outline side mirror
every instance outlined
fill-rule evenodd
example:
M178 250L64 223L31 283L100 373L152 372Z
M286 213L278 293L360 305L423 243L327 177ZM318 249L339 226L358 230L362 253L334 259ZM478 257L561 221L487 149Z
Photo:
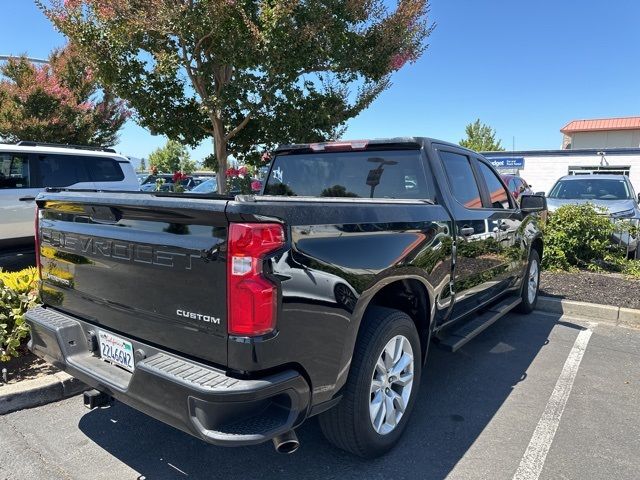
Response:
M547 209L547 204L546 197L539 195L523 195L520 200L520 208L523 213L530 213L546 211Z
M535 192L535 194L533 195L540 196L544 196L542 197L546 196L545 192L543 191L539 191L541 192Z

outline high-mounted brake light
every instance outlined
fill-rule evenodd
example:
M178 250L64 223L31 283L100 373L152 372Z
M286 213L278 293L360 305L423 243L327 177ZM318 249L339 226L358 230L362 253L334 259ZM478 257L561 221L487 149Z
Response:
M36 204L35 213L35 253L36 265L39 277L42 278L41 270L42 270L41 266L40 253L40 239L39 224L40 210Z
M266 334L275 328L277 297L277 290L275 285L263 276L262 267L264 256L284 246L284 230L280 224L266 223L232 223L229 228L227 269L228 329L229 334L243 336L253 336Z
M366 140L353 140L355 141L335 142L330 142L318 143L310 144L309 147L311 150L316 152L321 151L328 151L359 150L366 149L369 142Z

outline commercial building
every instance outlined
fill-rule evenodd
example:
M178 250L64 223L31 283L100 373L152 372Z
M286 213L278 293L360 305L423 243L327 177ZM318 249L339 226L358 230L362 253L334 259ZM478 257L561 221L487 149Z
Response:
M635 189L640 192L640 148L616 148L604 150L597 149L565 150L548 150L505 152L489 152L484 154L501 172L512 173L522 176L532 187L535 192L542 191L548 193L557 179L565 175L606 174L623 174L628 175Z
M636 191L640 191L640 117L581 120L571 121L560 130L563 135L562 150L544 150L501 152L488 152L484 154L501 172L521 175L531 186L535 192L542 191L548 193L557 179L565 175L620 174L628 175Z
M570 122L561 129L563 136L562 149L596 149L619 148L640 148L640 117L627 117L623 118L596 119L584 120L574 120Z

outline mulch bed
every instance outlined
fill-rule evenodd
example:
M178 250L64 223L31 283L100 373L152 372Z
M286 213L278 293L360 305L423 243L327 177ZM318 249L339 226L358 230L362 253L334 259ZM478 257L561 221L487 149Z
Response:
M29 351L25 351L20 357L14 358L6 362L0 362L0 373L3 368L7 368L8 384L16 383L20 381L33 379L60 371L37 357ZM0 374L0 394L1 392L1 387L4 383Z
M543 272L541 276L540 295L562 298L572 300L603 304L629 308L640 309L640 280L633 279L619 274L599 274L583 271L572 273Z

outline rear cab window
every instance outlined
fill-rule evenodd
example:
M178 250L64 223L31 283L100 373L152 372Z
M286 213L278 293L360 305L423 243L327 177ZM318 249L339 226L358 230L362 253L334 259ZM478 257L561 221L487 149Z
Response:
M264 195L318 197L328 197L410 199L425 199L434 200L433 190L427 180L421 150L383 150L282 154L275 157L264 190Z

